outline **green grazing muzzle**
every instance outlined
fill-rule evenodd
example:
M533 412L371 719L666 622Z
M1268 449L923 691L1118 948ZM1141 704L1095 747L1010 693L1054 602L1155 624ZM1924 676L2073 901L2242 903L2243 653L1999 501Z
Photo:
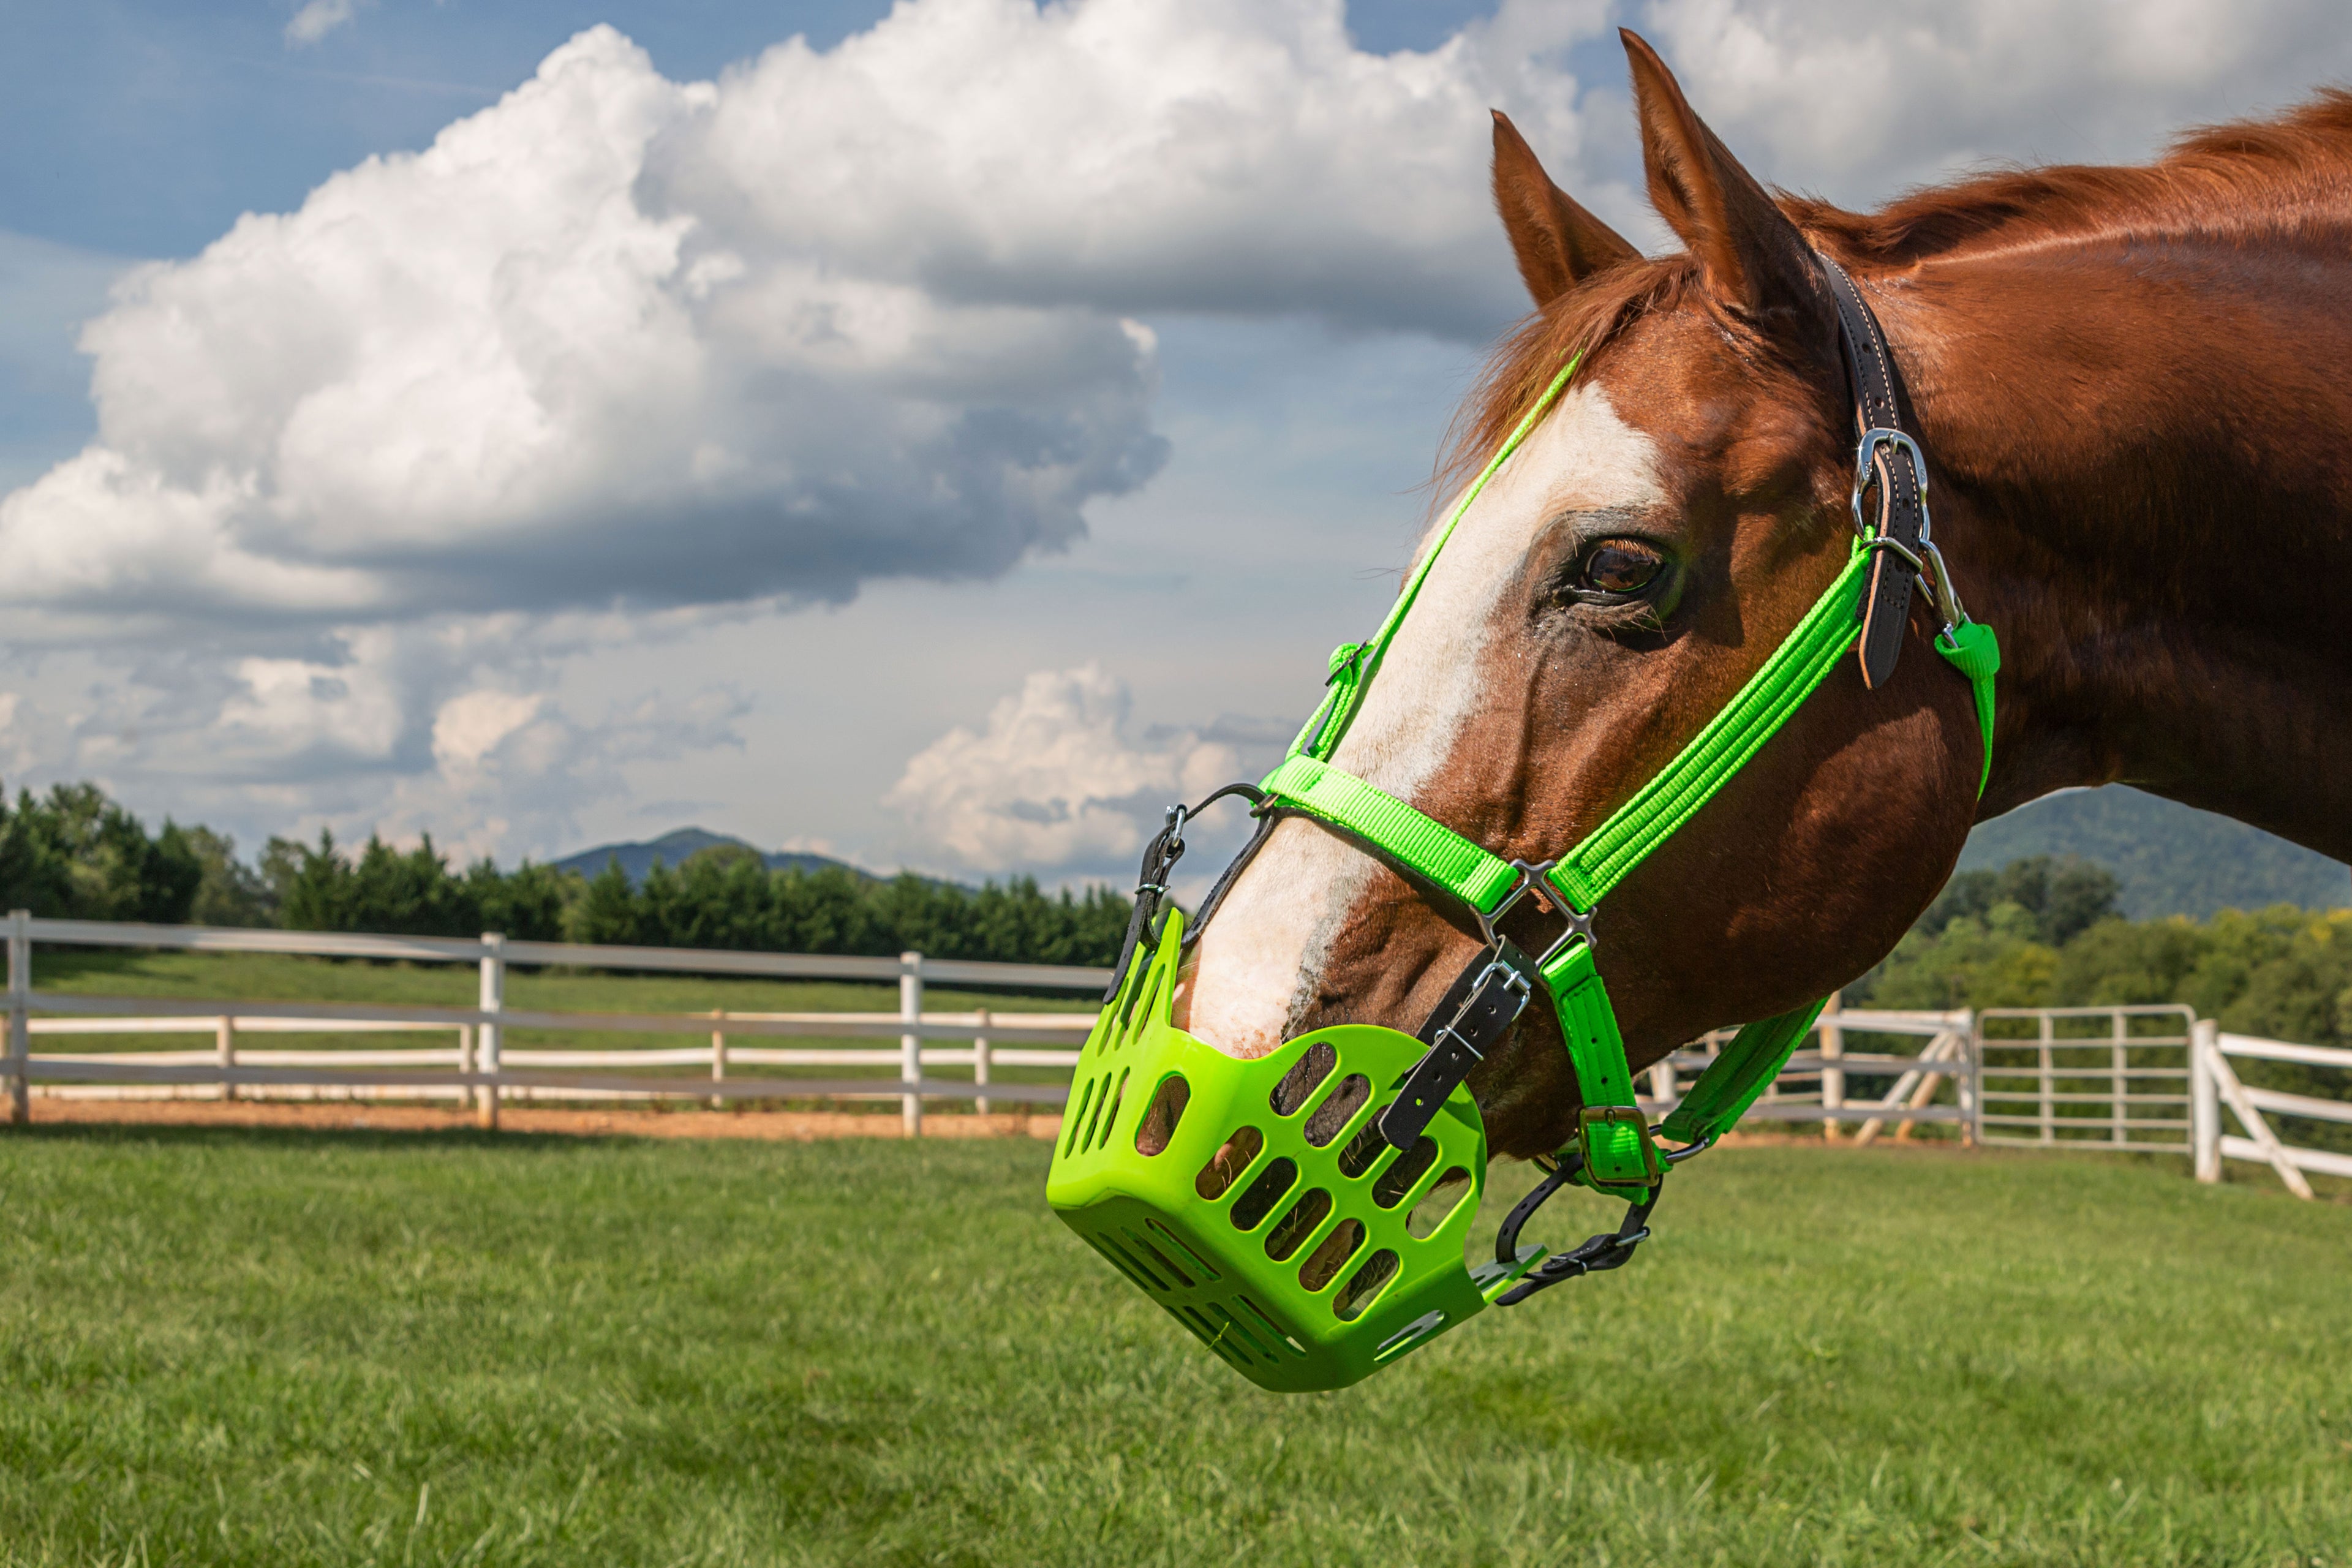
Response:
M1486 1131L1468 1090L1457 1087L1411 1150L1396 1151L1381 1136L1377 1119L1427 1047L1412 1036L1386 1027L1352 1025L1311 1031L1261 1059L1230 1058L1170 1023L1183 926L1181 910L1170 910L1149 962L1133 963L1084 1047L1048 1178L1049 1205L1096 1250L1244 1376L1269 1391L1303 1392L1344 1388L1481 1310L1544 1255L1531 1245L1509 1266L1465 1267L1465 1247L1486 1178Z

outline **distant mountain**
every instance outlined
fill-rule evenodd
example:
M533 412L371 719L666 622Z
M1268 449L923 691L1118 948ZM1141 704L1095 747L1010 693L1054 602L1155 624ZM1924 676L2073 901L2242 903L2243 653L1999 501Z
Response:
M2120 785L2064 792L2040 799L1974 829L1958 862L1961 869L1996 868L2023 856L2074 854L2105 866L2122 880L2118 906L2131 919L2147 919L2179 913L2201 919L2222 908L2258 909L2283 902L2319 910L2352 904L2352 872L2345 865L2252 826Z
M864 879L872 874L841 860L816 854L792 852L761 853L740 838L690 826L677 829L652 841L612 844L587 849L552 863L558 870L574 871L592 879L604 871L608 862L616 858L633 885L641 882L657 859L674 868L699 850L726 845L755 849L771 869L793 868L810 871L836 867Z

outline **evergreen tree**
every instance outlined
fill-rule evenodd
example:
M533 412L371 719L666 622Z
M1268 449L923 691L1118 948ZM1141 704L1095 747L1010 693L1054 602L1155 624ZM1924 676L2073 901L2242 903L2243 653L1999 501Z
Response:
M86 783L54 785L44 799L22 791L13 811L0 796L0 899L6 908L25 908L40 916L110 921L175 922L186 921L205 872L191 836L168 819L152 838L136 817L109 798L96 784Z
M566 941L583 943L620 945L654 945L639 929L637 895L616 858L608 858L605 868L587 882L584 890L569 910L565 925Z

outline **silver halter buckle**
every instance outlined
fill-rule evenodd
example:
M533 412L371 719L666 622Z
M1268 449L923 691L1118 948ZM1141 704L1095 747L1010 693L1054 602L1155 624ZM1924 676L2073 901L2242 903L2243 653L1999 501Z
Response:
M1899 430L1881 427L1866 430L1857 445L1850 509L1853 524L1866 549L1889 551L1909 564L1943 619L1945 632L1969 621L1938 548L1933 543L1927 499L1929 481L1924 454L1913 437ZM1874 530L1864 512L1864 500L1881 447L1892 447L1909 455L1919 496L1920 529L1916 549Z

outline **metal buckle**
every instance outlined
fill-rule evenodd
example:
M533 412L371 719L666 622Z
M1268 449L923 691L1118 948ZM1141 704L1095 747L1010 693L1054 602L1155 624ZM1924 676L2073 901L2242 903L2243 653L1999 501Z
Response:
M1165 879L1174 865L1185 853L1183 828L1189 817L1188 807L1180 803L1168 807L1161 838L1156 857L1157 866L1147 864L1136 889L1138 898L1149 893L1156 897L1164 897L1168 889Z
M1596 945L1591 928L1591 912L1577 910L1548 880L1548 873L1558 863L1552 860L1536 863L1516 860L1510 863L1520 878L1490 913L1473 909L1488 946L1499 951L1504 941L1497 925L1522 899L1533 894L1540 907L1563 921L1566 928L1533 962L1539 972L1572 941L1581 939L1589 948Z
M1869 484L1879 447L1891 446L1910 455L1921 503L1922 522L1921 538L1927 537L1927 511L1928 477L1923 451L1913 438L1900 430L1880 427L1866 430L1856 446L1854 479L1849 505L1857 531L1868 536L1869 529L1863 515L1862 501Z
M1599 1125L1623 1125L1635 1129L1648 1185L1661 1181L1669 1164L1656 1146L1646 1120L1638 1107L1620 1106L1587 1107L1580 1109L1578 1125L1580 1145L1588 1174L1592 1171L1591 1130ZM1606 1186L1619 1184L1597 1176L1592 1179Z
M1865 432L1856 447L1854 480L1849 502L1853 523L1868 549L1891 551L1911 566L1938 609L1947 633L1969 621L1939 550L1932 541L1932 524L1927 500L1929 483L1924 454L1913 437L1899 430L1874 428ZM1893 447L1910 455L1919 494L1920 529L1916 550L1886 536L1874 534L1862 510L1864 496L1871 481L1877 453L1882 447Z
M1457 1027L1498 977L1505 990L1517 996L1517 1005L1512 1010L1512 1021L1528 1005L1533 995L1533 979L1517 966L1497 957L1482 971L1453 1018L1441 1027L1432 1044L1433 1050L1441 1048L1447 1036L1454 1039L1474 1059L1483 1061L1484 1056Z
M1882 447L1893 447L1910 455L1918 489L1921 518L1920 539L1923 544L1929 539L1928 478L1923 452L1915 440L1903 431L1885 428L1874 428L1865 432L1856 447L1854 478L1850 499L1850 510L1856 532L1866 540L1873 538L1872 526L1865 521L1862 500L1871 481L1877 453Z

